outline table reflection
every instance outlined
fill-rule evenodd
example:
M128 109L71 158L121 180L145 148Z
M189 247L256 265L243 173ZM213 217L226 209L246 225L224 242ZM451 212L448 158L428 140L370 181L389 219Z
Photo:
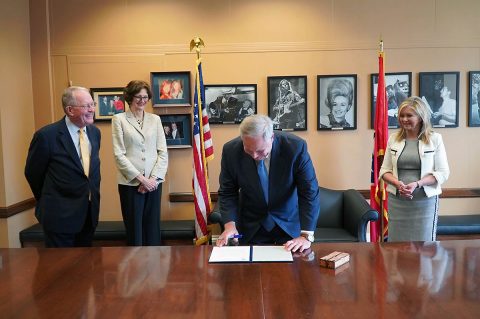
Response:
M137 246L129 251L118 265L117 278L117 288L119 296L127 298L135 296L144 293L153 293L165 287L170 269L171 251L171 247L162 247L162 249L143 249Z
M464 291L465 297L469 300L476 301L480 300L480 248L472 247L465 248L465 253L464 260L465 258L464 267L465 271L464 280Z
M386 301L390 303L399 302L403 303L407 302L412 305L402 311L409 311L408 315L416 316L424 313L425 307L429 299L449 299L453 297L452 286L453 288L454 262L455 256L454 251L445 249L439 242L417 242L406 244L402 246L382 246L382 252L387 278L385 295Z

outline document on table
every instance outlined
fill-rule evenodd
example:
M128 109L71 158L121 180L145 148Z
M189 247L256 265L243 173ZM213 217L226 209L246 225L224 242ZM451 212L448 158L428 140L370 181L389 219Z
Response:
M250 262L250 250L251 250L250 246L225 246L223 247L214 247L211 254L209 261L211 263L218 263L239 262Z
M283 246L226 246L224 247L214 247L211 254L209 261L211 263L245 262L293 262L293 257L290 251L285 250Z
M293 257L291 252L286 250L283 246L253 246L252 257L252 262L293 262Z

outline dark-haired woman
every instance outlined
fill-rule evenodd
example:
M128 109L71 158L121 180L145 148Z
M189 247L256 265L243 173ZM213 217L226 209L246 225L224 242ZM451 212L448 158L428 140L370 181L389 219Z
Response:
M130 108L126 112L114 115L112 122L112 130L114 155L118 172L117 176L118 188L120 197L122 214L126 229L127 239L127 244L133 246L148 246L161 244L160 227L161 186L166 174L168 163L168 155L163 126L159 116L146 112L145 108L152 95L149 85L143 81L131 81L124 89L124 97Z

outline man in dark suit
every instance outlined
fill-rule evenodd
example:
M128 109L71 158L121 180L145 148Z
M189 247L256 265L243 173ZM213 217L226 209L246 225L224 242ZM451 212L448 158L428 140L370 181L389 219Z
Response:
M220 211L225 224L225 230L217 239L217 246L227 245L229 239L241 232L242 236L240 243L245 244L285 244L286 250L301 251L309 248L313 239L313 234L319 214L319 189L314 169L304 140L292 134L280 132L273 133L273 121L265 115L253 115L245 118L240 126L240 136L225 144L223 150L221 164L219 197Z
M35 212L36 217L42 225L44 230L46 247L60 247L91 246L93 235L98 222L100 195L100 165L99 152L101 135L99 129L92 125L94 116L95 105L89 92L86 88L78 87L69 87L63 92L62 103L65 116L59 121L43 127L35 133L31 142L25 168L25 175L37 202Z

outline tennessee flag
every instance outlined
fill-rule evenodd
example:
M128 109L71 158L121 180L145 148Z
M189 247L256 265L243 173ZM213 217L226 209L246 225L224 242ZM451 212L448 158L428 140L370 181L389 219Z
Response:
M202 73L201 59L197 59L196 64L196 77L194 97L194 106L193 113L194 117L193 128L193 174L192 183L195 211L195 224L196 236L195 241L198 246L208 241L207 218L211 211L211 201L209 189L207 161L214 158L212 138L207 115L205 103L205 96Z
M388 127L387 100L385 86L384 57L382 48L379 54L379 66L378 83L376 99L374 126L374 148L372 156L370 203L371 207L379 212L380 216L379 220L370 223L370 240L373 242L383 241L388 235L388 231L387 196L383 180L379 180L379 171L383 161L388 139Z

